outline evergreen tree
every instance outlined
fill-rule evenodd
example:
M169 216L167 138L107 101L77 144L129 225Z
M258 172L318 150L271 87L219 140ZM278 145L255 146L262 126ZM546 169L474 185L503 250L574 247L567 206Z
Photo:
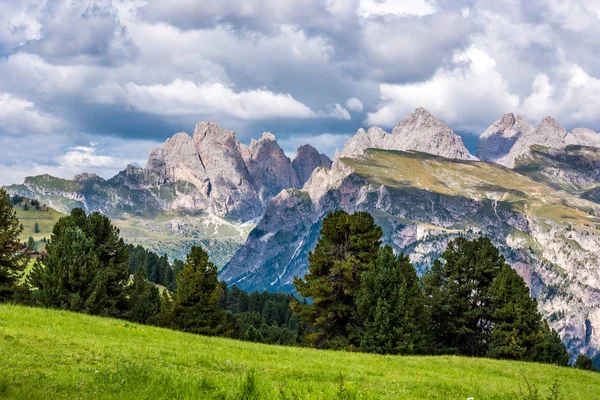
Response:
M449 243L440 260L436 260L433 267L424 277L423 282L431 317L431 326L433 331L435 349L442 353L452 353L473 356L485 356L550 363L567 366L569 355L556 331L550 329L537 310L537 302L529 297L529 291L523 279L511 268L487 238L481 238L471 241L461 237Z
M40 231L39 224L36 222L34 225L34 233L39 233Z
M42 260L37 262L27 280L29 285L37 289L36 296L41 305L66 309L93 314L120 316L127 306L124 290L129 279L128 260L128 250L122 239L119 238L119 230L113 226L108 218L98 213L93 213L87 216L83 210L75 208L68 217L62 218L55 224L51 238L48 242L46 249L48 254Z
M23 226L19 222L15 211L4 189L0 188L0 301L4 301L12 297L28 260L27 254L21 252L21 243L19 237L23 230Z
M144 268L138 268L134 276L132 284L127 287L126 293L128 297L129 306L127 311L126 318L132 321L140 323L147 323L161 311L161 297L158 288L153 284L147 281Z
M493 328L488 356L495 358L535 361L536 357L535 348L544 339L538 334L542 328L542 320L537 308L537 301L531 298L529 291L522 277L508 265L504 265L500 273L494 280L490 289L490 295L492 299L490 305L493 310Z
M323 221L320 237L313 252L309 254L309 272L302 278L295 277L294 284L299 294L303 297L312 299L312 303L303 305L299 303L293 304L293 308L302 321L308 324L313 331L307 338L312 345L324 348L330 347L339 348L358 346L361 322L356 310L355 299L359 291L361 274L373 267L381 242L382 230L375 223L371 215L365 212L358 212L351 215L339 209L327 215Z
M591 371L598 372L598 371L594 365L592 359L583 354L580 354L577 358L573 366L576 368Z
M490 288L493 281L505 264L505 260L488 239L483 237L472 241L460 237L448 244L447 248L442 254L441 259L435 260L433 267L425 275L423 279L425 291L428 301L435 346L438 352L459 354L473 356L482 356L486 354L491 337L493 316L490 304Z
M209 335L215 335L222 332L225 321L225 311L218 308L219 301L222 289L217 277L217 267L209 261L209 256L201 247L193 246L182 269L177 276L177 288L173 304L173 315L172 320L174 326L184 331Z
M540 332L538 333L539 337L538 343L535 348L535 352L534 361L542 363L547 363L562 366L567 366L569 363L570 355L562 342L558 333L553 329L551 329L546 321L542 321Z
M175 292L177 287L177 283L176 278L179 272L183 269L184 263L180 260L175 259L172 265L173 275L172 281L168 282L167 283L167 287L170 291Z
M35 241L33 237L31 236L29 236L27 243L27 250L31 252L35 250Z
M425 306L425 300L418 276L408 257L403 254L396 257L391 246L387 245L380 250L374 269L363 272L360 290L356 300L359 314L364 322L364 331L362 335L360 345L361 351L385 354L422 354L427 352L430 344L427 310Z

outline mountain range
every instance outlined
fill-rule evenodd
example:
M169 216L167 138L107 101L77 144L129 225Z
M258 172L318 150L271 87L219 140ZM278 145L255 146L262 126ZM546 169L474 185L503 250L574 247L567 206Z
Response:
M570 351L594 356L600 344L600 269L596 268L600 251L600 154L600 135L588 129L566 130L548 116L536 128L521 116L507 113L480 136L476 157L470 154L459 136L422 107L409 114L389 134L380 128L360 129L335 155L333 161L308 145L300 147L294 160L289 160L270 132L246 146L237 141L235 134L207 121L196 125L193 136L178 132L157 149L151 151L145 168L130 166L109 180L85 173L67 181L45 175L27 178L23 184L6 187L9 193L38 199L65 213L75 206L111 215L127 240L176 257L182 256L192 244L202 244L221 268L220 278L248 290L293 291L292 279L307 271L307 254L315 245L323 216L336 209L369 211L384 229L384 241L408 255L422 274L453 238L487 236L499 247L509 263L524 277L544 316L559 333Z

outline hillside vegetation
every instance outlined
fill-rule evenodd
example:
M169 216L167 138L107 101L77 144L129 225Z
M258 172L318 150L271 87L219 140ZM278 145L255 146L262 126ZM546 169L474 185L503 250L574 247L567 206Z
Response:
M529 398L525 378L538 389L542 400L550 396L550 389L557 380L561 399L587 399L600 398L600 374L540 364L454 357L415 357L383 356L264 345L226 339L206 337L69 312L4 305L0 306L0 397L38 399L82 398L87 399L109 398L132 399L136 398L253 399L331 399L335 398L386 399L510 399Z

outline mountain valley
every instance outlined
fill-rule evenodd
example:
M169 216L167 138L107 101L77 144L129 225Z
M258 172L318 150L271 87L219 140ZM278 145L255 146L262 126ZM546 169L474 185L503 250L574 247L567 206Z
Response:
M299 148L295 159L289 160L270 132L246 146L237 141L235 133L206 122L197 124L192 137L185 133L176 134L157 149L151 151L145 168L129 166L110 180L83 173L68 181L46 175L27 178L23 184L6 187L9 193L36 199L64 213L75 207L107 214L113 219L127 241L181 259L193 244L201 244L221 270L219 277L246 290L293 291L292 279L307 271L307 257L317 241L322 217L336 209L369 211L383 229L386 243L392 244L397 252L406 252L420 273L426 271L452 238L487 236L500 248L508 261L524 278L539 303L540 311L560 334L569 351L595 355L600 345L600 274L596 266L600 248L600 147L599 134L582 128L569 132L548 116L536 128L522 117L507 113L481 136L476 157L470 154L459 136L421 107L408 116L389 133L380 128L360 129L334 156L333 161L308 145Z

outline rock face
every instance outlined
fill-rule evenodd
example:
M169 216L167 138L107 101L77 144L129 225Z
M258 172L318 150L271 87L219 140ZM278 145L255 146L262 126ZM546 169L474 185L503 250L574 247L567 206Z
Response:
M185 133L179 133L166 141L162 147L151 151L146 168L159 175L159 182L170 183L181 181L190 182L195 188L192 199L188 201L177 201L176 206L207 210L214 215L230 217L244 221L260 217L268 201L284 189L291 188L300 188L316 167L332 165L330 159L309 145L301 146L298 151L298 157L292 162L278 145L273 134L265 132L259 140L252 140L248 148L238 141L234 132L222 129L213 123L203 122L196 125L193 138Z
M464 145L461 138L445 125L436 120L433 115L423 108L418 108L395 127L390 135L382 129L377 127L370 128L367 132L361 129L347 142L339 156L352 157L362 155L367 148L374 148L405 151L412 150L442 156L448 158L467 160L477 159L471 155Z
M551 117L544 118L538 127L534 127L519 114L516 118L513 113L508 113L489 127L481 136L478 143L477 157L481 160L500 164L510 168L514 168L519 158L530 156L532 147L540 146L552 149L563 149L567 146L572 145L594 147L600 147L600 135L589 129L583 128L578 128L569 133Z
M575 128L566 138L566 145L576 145L581 146L596 147L600 148L600 134L597 133L590 129L584 128Z
M506 158L508 154L517 141L525 134L535 129L531 124L524 119L522 115L515 116L511 113L507 113L501 119L490 126L481 136L478 143L477 152L477 156L480 160L498 163L504 165L508 164Z
M302 145L297 150L296 156L292 161L292 166L294 169L298 178L300 187L304 185L309 179L315 169L319 167L323 167L328 169L331 168L332 162L330 158L323 154L321 154L313 147L309 145Z
M247 151L244 152L244 158L254 187L258 192L258 198L263 205L285 188L297 188L301 186L296 172L293 167L289 159L278 145L273 134L265 132L259 140L252 140Z
M196 125L193 136L193 141L208 179L209 190L207 195L208 209L211 213L221 216L229 215L239 219L254 219L262 213L262 206L257 194L257 189L253 184L251 177L244 159L244 154L248 151L236 138L235 132L222 129L213 123L202 122Z

